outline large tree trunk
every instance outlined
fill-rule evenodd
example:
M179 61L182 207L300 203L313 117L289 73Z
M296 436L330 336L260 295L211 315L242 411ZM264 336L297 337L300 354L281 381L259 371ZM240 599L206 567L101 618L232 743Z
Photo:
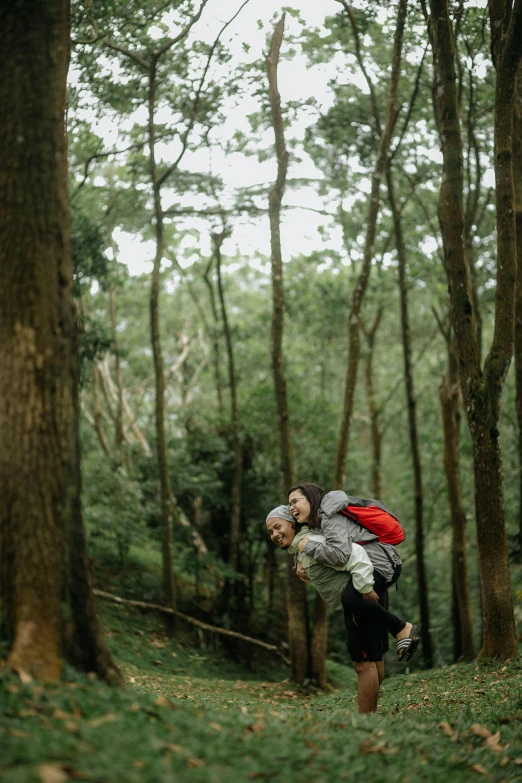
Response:
M522 66L518 66L516 98L514 106L513 163L516 213L517 277L515 299L515 351L516 409L519 429L518 438L519 466L519 541L522 549Z
M389 202L392 213L398 262L398 270L402 337L404 361L404 377L407 403L409 431L414 483L415 510L415 542L417 581L421 626L422 651L424 663L427 668L433 668L433 647L431 638L427 581L424 548L423 498L422 473L419 442L417 430L416 403L414 390L408 303L408 285L406 275L406 250L402 230L402 223L400 211L396 202L392 173L389 166L386 171Z
M499 437L500 400L504 382L513 351L515 273L516 269L515 222L512 159L512 138L514 83L522 48L522 2L516 0L504 44L497 57L497 78L495 108L495 164L497 211L497 280L494 339L483 370L481 371L464 238L462 146L458 110L454 42L447 0L431 0L431 33L437 85L436 99L443 156L443 172L439 203L439 218L443 235L445 263L449 286L451 314L459 363L461 387L467 414L473 449L477 532L482 591L483 641L482 655L507 658L516 654L515 629L505 526L502 461Z
M373 172L366 224L366 233L362 267L356 284L352 293L352 299L348 319L348 345L349 353L345 383L342 416L335 457L333 483L333 488L338 489L344 488L349 438L360 353L360 315L364 296L367 288L373 257L380 198L381 180L387 165L391 140L397 116L397 95L404 27L406 18L407 0L400 0L399 5L393 51L392 70L388 88L385 123L381 132L378 150ZM356 46L360 65L364 72L364 66L360 53L357 29L352 9L343 1L356 35Z
M173 498L169 472L165 425L165 384L163 360L160 340L159 305L161 262L164 256L164 226L160 187L155 156L155 101L157 60L153 58L149 71L149 88L148 105L149 119L148 130L150 161L150 172L154 201L156 249L151 284L150 307L151 338L153 351L156 393L155 421L161 500L161 531L164 604L169 608L176 609L176 593L173 563L172 527L173 523ZM172 633L175 625L173 616L166 615L167 632Z
M15 5L0 4L3 74L0 86L0 212L0 429L2 436L0 462L0 605L10 645L8 665L23 675L54 680L60 673L64 656L75 665L117 683L122 679L103 641L88 580L80 502L78 370L78 328L73 296L67 204L67 170L65 136L65 91L69 49L69 4L61 0L23 0Z
M275 390L282 485L285 496L294 482L294 468L282 343L283 338L284 312L283 268L280 235L281 204L284 191L288 166L288 153L286 149L280 97L277 82L277 68L284 29L285 15L283 14L274 31L266 63L277 159L277 177L269 195L269 214L270 222L273 311L272 318L272 367ZM291 676L294 681L301 682L308 676L310 664L310 645L305 585L296 575L291 558L287 558L287 597L288 629L291 663Z
M460 403L460 389L456 356L450 335L448 335L448 374L444 377L439 391L441 403L444 441L444 464L450 509L452 532L451 563L452 567L454 642L454 659L468 661L474 659L474 649L471 604L468 580L466 541L466 518L462 498L459 463Z

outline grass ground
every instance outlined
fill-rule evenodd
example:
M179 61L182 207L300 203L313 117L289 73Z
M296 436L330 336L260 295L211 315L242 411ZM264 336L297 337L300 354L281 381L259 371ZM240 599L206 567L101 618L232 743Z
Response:
M522 781L522 662L461 665L417 674L393 677L385 681L378 715L357 715L354 676L350 668L332 663L329 673L335 687L328 693L305 694L291 686L279 664L264 662L262 669L249 671L221 654L167 639L159 619L112 604L101 607L108 640L129 684L125 692L111 689L91 679L69 672L67 681L59 685L22 684L5 673L0 683L0 779L6 783L64 783L70 779L95 783L238 783L255 780L308 783L355 780L365 783L424 781Z

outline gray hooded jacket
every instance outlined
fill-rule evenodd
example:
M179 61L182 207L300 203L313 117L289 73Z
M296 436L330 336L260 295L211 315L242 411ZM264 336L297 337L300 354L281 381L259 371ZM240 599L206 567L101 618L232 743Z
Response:
M343 567L347 562L352 552L352 542L362 543L373 565L374 569L383 575L388 583L393 579L394 571L394 565L399 565L401 561L394 547L389 544L382 544L378 542L378 536L338 512L348 505L348 497L344 491L334 490L325 495L321 503L319 514L321 518L321 532L325 537L324 543L309 541L304 548L304 552L312 557L320 564L336 568Z

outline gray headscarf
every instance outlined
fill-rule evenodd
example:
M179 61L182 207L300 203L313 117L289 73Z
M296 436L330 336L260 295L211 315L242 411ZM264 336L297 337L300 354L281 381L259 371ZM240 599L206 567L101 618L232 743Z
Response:
M272 510L266 517L266 521L272 518L280 518L291 522L295 522L295 520L291 513L288 505L280 505Z

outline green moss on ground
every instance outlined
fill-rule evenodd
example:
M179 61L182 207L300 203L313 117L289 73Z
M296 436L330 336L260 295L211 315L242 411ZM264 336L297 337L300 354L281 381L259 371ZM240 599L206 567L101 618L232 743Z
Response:
M59 685L23 684L5 673L0 683L0 778L7 783L65 783L68 779L101 783L224 783L259 780L311 783L360 779L366 783L422 781L522 781L522 667L521 662L472 664L390 678L384 684L379 715L359 716L356 711L355 681L352 669L333 663L330 672L335 684L331 692L307 694L291 686L279 664L260 662L249 671L217 652L166 639L159 619L114 605L102 607L108 640L129 684L125 691L113 690L90 678L67 673L69 680Z

